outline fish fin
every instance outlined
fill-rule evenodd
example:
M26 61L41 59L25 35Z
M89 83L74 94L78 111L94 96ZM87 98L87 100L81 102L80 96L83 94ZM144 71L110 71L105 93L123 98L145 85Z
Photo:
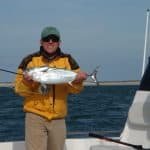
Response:
M40 84L39 89L40 94L45 95L49 92L49 89L47 84Z
M68 86L70 86L74 89L78 91L78 88L72 84L72 81L71 81L67 83L70 85Z
M93 82L97 84L95 85L99 85L99 80L98 82L97 76L98 70L100 66L97 66L93 71L92 73L87 76L90 77Z
M69 85L73 87L72 81L71 81L67 83L69 84Z
M44 68L46 69L41 72L47 72L49 68L47 67L48 68Z

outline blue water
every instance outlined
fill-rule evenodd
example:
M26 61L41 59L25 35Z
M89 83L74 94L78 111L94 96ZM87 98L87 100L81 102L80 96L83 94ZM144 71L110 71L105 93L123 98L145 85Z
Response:
M74 95L70 95L68 99L68 116L66 119L68 133L67 137L88 137L88 132L95 132L107 136L119 136L124 126L127 116L128 111L131 104L136 91L138 87L136 86L86 86L84 90L80 94ZM12 141L24 140L24 113L22 112L22 108L23 98L15 94L12 88L0 87L0 103L1 101L0 110L0 141Z

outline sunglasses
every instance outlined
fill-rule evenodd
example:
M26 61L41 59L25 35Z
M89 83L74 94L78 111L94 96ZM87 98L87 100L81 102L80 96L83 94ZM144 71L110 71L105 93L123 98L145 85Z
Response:
M44 38L42 38L42 41L45 42L51 42L49 41L55 42L59 42L60 40L58 36L54 35L50 35Z

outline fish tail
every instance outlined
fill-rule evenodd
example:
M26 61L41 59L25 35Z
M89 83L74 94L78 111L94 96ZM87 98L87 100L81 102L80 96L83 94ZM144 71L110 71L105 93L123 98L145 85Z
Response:
M93 71L92 73L88 75L95 84L96 82L96 85L99 85L99 80L98 82L97 76L98 70L100 66L97 66Z

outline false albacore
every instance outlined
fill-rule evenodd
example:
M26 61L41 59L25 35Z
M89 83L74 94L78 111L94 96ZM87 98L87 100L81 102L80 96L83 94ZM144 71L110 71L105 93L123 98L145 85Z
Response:
M55 84L70 83L75 80L75 79L77 75L77 73L73 71L60 68L52 68L45 66L41 67L37 67L28 69L24 72L27 73L33 80L42 84ZM92 73L88 75L93 81L93 82L98 83L97 79L96 78L97 70L98 66Z

